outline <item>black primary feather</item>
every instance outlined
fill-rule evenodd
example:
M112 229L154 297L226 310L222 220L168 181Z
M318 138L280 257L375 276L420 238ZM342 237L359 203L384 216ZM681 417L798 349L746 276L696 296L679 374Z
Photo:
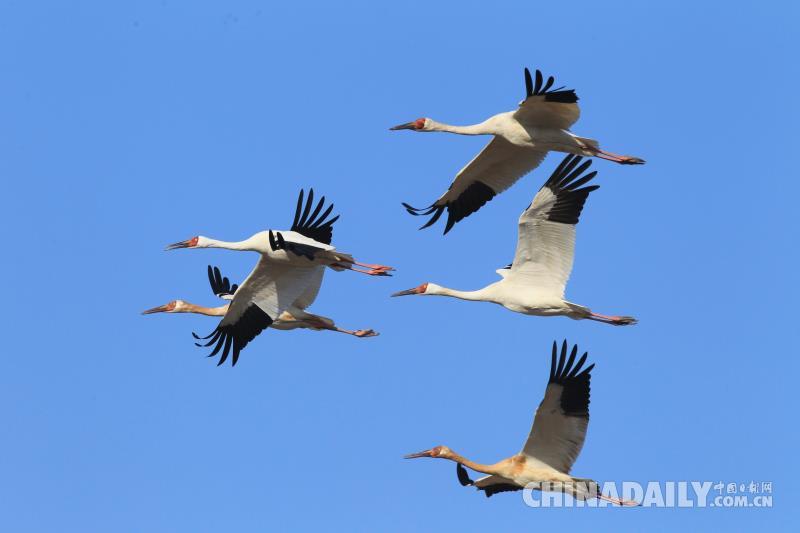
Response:
M321 243L330 245L332 240L333 228L333 224L339 219L338 215L330 219L327 219L333 208L333 204L330 204L326 210L320 215L320 212L324 206L325 199L324 195L319 201L315 209L311 212L314 196L313 187L310 191L304 205L304 191L301 190L298 198L295 215L292 225L291 230L296 232Z
M487 498L493 495L498 493L507 492L518 491L524 488L515 484L506 483L504 484L493 484L486 487L479 487L478 490L484 491Z
M232 367L237 363L242 349L259 334L273 323L273 319L253 302L245 310L235 323L220 325L206 337L199 337L196 333L192 333L195 339L201 340L210 339L206 344L194 343L199 347L208 347L215 343L214 347L208 358L221 353L217 366L221 366L232 352Z
M220 297L228 295L232 296L238 288L237 284L231 285L229 280L227 277L223 277L218 267L213 267L208 264L208 275L209 281L212 291L216 296Z
M446 209L448 213L447 220L443 234L447 234L454 225L478 210L496 195L495 191L481 181L474 181L454 200L442 205L432 205L426 208L415 208L406 203L402 204L411 215L418 216L433 215L420 229L424 229L436 223Z
M546 219L550 221L573 225L578 223L581 212L588 196L591 192L599 188L598 184L580 188L597 175L596 170L580 177L591 165L592 161L588 159L578 167L583 157L570 154L565 157L542 188L548 188L556 198L555 202L546 213Z
M548 102L565 103L569 104L578 102L578 98L574 90L561 87L550 90L554 83L554 79L551 75L544 83L544 78L541 72L537 68L535 76L535 85L533 81L529 70L525 67L526 98L533 96L544 96L544 100Z
M459 483L463 486L469 486L474 484L473 480L470 478L468 473L466 469L461 463L457 463L457 475Z
M303 257L313 262L317 252L323 251L324 249L310 245L288 241L285 240L281 232L274 232L269 229L268 236L270 246L273 251L284 250L298 256Z
M561 407L566 415L589 419L590 387L591 371L596 365L592 364L581 370L588 356L587 351L575 362L578 351L578 345L573 346L567 357L568 348L567 341L563 340L559 357L557 344L554 340L552 351L550 376L549 383L563 386L560 402Z

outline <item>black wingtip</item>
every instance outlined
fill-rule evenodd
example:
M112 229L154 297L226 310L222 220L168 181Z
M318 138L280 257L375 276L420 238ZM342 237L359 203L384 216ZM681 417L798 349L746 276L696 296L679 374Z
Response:
M474 481L470 478L467 471L461 463L457 463L457 475L459 483L463 486L470 486L474 485Z

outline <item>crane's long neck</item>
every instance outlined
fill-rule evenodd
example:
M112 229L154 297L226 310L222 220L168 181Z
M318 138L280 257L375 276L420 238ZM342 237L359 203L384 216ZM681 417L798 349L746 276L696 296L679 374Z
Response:
M258 246L259 242L259 235L257 235L245 240L232 242L203 237L198 246L204 248L217 248L240 251L254 251L259 252L262 248Z
M432 131L446 132L464 135L492 135L497 134L497 130L489 120L473 125L461 126L451 125L437 122L429 119L430 125L429 123L427 130Z
M502 462L489 465L474 462L456 453L451 451L445 458L461 464L475 471L487 474L505 476L508 474L503 467L504 463Z
M425 294L452 297L464 300L475 301L484 301L493 302L494 300L488 288L484 288L476 291L462 291L445 287L430 284Z
M179 310L181 312L199 314L209 316L224 316L228 309L229 304L218 307L211 308L189 303L184 303L183 307Z

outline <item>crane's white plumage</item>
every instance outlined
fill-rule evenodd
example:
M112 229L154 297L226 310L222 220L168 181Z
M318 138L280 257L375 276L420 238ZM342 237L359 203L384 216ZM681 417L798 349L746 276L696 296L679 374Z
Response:
M253 270L236 291L225 315L213 332L203 339L210 339L204 346L216 345L209 356L222 353L218 365L223 363L232 352L232 364L236 364L241 350L253 339L276 320L283 312L292 307L295 302L312 284L322 267L317 266L299 267L286 264L274 264L262 256Z
M409 214L431 217L422 228L430 227L448 210L444 233L448 233L456 223L478 210L496 195L504 191L526 174L540 165L549 150L587 156L596 156L623 164L642 164L643 160L629 156L622 156L601 150L597 141L572 134L568 129L579 119L580 113L575 90L561 88L552 89L554 81L552 76L545 81L540 71L536 71L535 84L529 71L525 68L526 97L515 111L496 114L481 123L470 126L453 126L425 118L397 126L391 129L408 129L416 131L437 131L468 135L494 135L492 139L477 156L458 173L447 191L428 207L419 209L403 203Z
M577 168L580 158L567 156L534 198L531 204L519 217L517 246L510 271L505 277L507 283L520 284L542 296L564 297L565 288L573 266L575 239L575 227L588 194L600 187L596 185L578 188L596 176L596 171L577 179L592 163L587 161Z
M575 243L575 228L588 195L599 187L595 185L584 186L595 176L596 172L585 173L591 164L590 159L581 164L581 157L568 154L538 192L530 205L519 218L517 246L513 262L507 267L496 271L503 279L477 291L460 291L429 283L393 295L398 296L414 294L448 296L466 300L494 302L518 313L543 316L567 316L574 319L589 319L616 325L624 325L636 323L631 317L607 316L594 313L588 308L564 300L565 288L572 269Z

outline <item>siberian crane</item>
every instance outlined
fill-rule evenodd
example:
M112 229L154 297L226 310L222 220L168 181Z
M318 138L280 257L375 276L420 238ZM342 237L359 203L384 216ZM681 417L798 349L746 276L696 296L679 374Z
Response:
M446 192L430 206L419 209L403 203L409 214L432 217L420 229L433 225L447 209L448 214L444 234L448 233L456 223L478 210L496 195L504 191L526 174L539 166L549 151L565 152L577 155L596 157L627 165L644 164L644 160L637 157L614 154L600 149L598 141L573 134L568 129L579 119L580 111L576 91L562 87L553 89L554 79L551 75L546 82L541 72L536 69L535 84L527 67L525 71L526 97L515 111L499 113L478 124L466 126L455 126L441 123L429 118L422 118L390 128L392 130L410 130L418 132L446 132L464 135L492 135L493 137L483 150L458 173Z
M596 171L581 176L591 166L591 159L581 164L581 156L568 155L538 192L530 205L519 218L517 247L513 262L505 268L497 270L502 279L477 291L461 291L426 282L414 288L395 293L391 296L418 295L448 296L464 300L492 302L518 313L541 316L566 316L575 320L588 319L618 326L637 323L634 318L627 316L609 316L596 313L584 306L565 300L565 288L573 266L575 239L575 228L588 195L600 186L594 185L583 187L596 175Z
M500 492L517 491L529 487L535 490L561 491L581 500L597 498L624 506L635 506L637 502L620 499L602 494L595 480L570 476L570 471L584 444L589 421L590 388L591 374L594 364L583 367L589 354L585 353L575 362L579 347L574 346L567 357L568 347L566 339L558 354L557 342L553 342L550 374L544 397L535 414L531 430L521 452L493 464L481 464L465 458L446 446L439 446L423 451L406 455L406 459L429 457L457 462L457 476L461 485L475 487L489 497ZM488 475L474 481L470 478L466 468Z

